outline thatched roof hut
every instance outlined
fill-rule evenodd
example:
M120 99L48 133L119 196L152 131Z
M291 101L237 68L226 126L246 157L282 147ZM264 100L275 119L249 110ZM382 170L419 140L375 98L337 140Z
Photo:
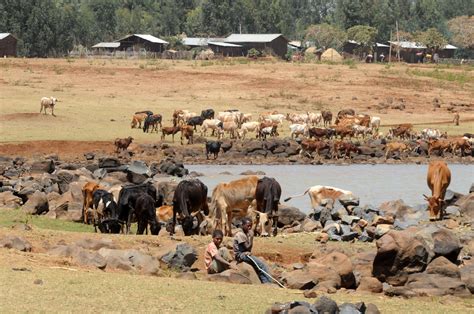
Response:
M335 49L332 48L328 48L321 56L321 61L341 62L342 62L343 58Z

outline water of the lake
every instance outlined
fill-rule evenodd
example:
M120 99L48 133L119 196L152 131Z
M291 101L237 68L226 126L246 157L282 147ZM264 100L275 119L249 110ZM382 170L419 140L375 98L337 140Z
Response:
M282 200L289 196L303 193L308 188L315 185L327 185L351 191L360 198L361 205L370 204L377 206L383 202L391 200L402 199L409 205L424 204L423 194L431 195L426 182L427 165L352 165L348 166L330 165L315 166L311 165L186 165L187 169L205 174L205 176L198 178L208 186L210 197L214 188L218 183L231 181L242 177L240 173L247 170L266 172L266 176L273 177L282 185ZM468 193L470 187L474 180L474 165L449 164L452 175L449 189L464 194ZM293 199L287 203L307 213L311 209L309 197L307 195ZM229 172L233 175L219 174L223 172Z

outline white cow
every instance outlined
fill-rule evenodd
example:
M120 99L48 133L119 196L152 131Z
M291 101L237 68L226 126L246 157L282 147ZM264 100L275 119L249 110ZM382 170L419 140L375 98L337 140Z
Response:
M289 197L284 200L286 202L293 198L303 196L308 193L310 197L312 208L314 209L318 207L324 199L331 199L335 201L337 199L344 195L350 197L354 197L352 192L329 186L316 185L308 189L302 194Z
M322 114L320 113L315 113L309 112L307 113L308 117L308 123L312 125L318 125L322 120Z
M295 134L296 136L296 137L301 134L303 135L307 135L308 131L308 126L305 122L304 124L292 124L289 126L291 139Z
M285 117L283 114L272 114L270 115L269 115L264 119L269 120L273 123L282 124Z
M214 130L213 131L213 135L215 130L219 131L218 130L222 128L222 123L220 120L216 119L208 119L204 120L202 125L201 128L201 136L206 136L206 133L208 129Z
M288 113L286 117L286 121L287 120L294 124L301 123L307 123L308 121L308 114L302 114L292 113Z
M372 128L359 125L353 125L352 127L354 131L354 135L357 137L358 135L362 135L363 139L364 138L369 134L373 134L373 130Z
M424 139L439 139L441 136L441 132L437 129L426 128L421 131L421 137Z
M242 124L241 128L237 131L239 135L240 138L245 139L246 134L251 131L252 132L256 132L258 135L259 131L260 123L255 121L253 122L247 122Z
M378 132L380 125L381 120L380 117L374 116L372 116L370 122L370 127L374 130Z
M52 97L43 97L42 96L40 104L41 102L40 114L43 110L44 107L44 113L46 116L46 109L49 108L51 109L52 116L55 116L54 111L54 107L57 101L58 101L57 98L50 96Z

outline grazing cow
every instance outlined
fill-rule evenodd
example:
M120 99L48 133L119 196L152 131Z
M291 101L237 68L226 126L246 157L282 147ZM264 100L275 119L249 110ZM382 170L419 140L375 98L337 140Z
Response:
M142 122L147 118L148 114L146 113L140 112L142 113L135 113L132 118L131 124L131 128L136 128L138 125L138 128L142 128Z
M289 197L284 200L286 202L293 198L298 197L304 196L308 193L311 201L312 209L316 209L319 205L320 206L322 201L326 199L330 199L335 200L339 198L343 195L349 196L353 196L353 192L329 186L322 186L318 185L312 187L308 189L302 194Z
M129 185L123 186L119 193L118 202L118 219L126 223L126 233L129 233L130 227L136 204L136 200L141 194L145 193L151 196L155 201L156 206L157 195L157 191L155 187L149 182L138 185Z
M286 120L290 121L293 124L300 124L307 123L309 118L308 114L302 114L292 113L288 113L286 117Z
M161 138L162 142L165 138L165 135L172 135L172 142L174 142L174 138L175 134L176 134L182 129L178 126L174 126L172 127L162 127L161 132L162 130L162 134Z
M229 133L231 139L234 139L235 137L235 133L238 128L238 124L234 121L225 121L227 122L223 122L223 128L222 128L224 131Z
M223 128L223 123L218 119L206 119L205 121L204 119L201 129L201 135L206 136L207 130L210 129L212 130L212 135L214 135L214 132L219 130Z
M211 152L214 156L214 159L217 159L222 143L221 141L207 141L205 146L206 148L206 158L209 159L209 154L211 154Z
M402 139L410 139L411 137L412 130L413 126L412 124L401 124L397 126L397 127L389 129L389 137L394 138L394 137L398 137Z
M450 183L451 179L451 173L445 161L432 161L429 165L427 177L427 182L428 186L432 192L432 196L430 197L423 195L428 202L428 209L430 212L430 220L443 219L444 199L446 191Z
M150 126L151 128L151 133L154 129L154 131L158 132L158 124L162 129L162 115L160 114L155 114L153 115L148 115L145 120L144 122L143 131L144 132L148 133Z
M349 138L349 139L353 137L354 135L354 131L351 127L341 126L336 126L335 128L335 132L336 136L340 136L342 141L347 135Z
M238 134L241 139L245 139L246 134L251 131L254 132L256 132L256 137L258 137L258 135L260 124L260 123L255 121L253 122L247 122L242 124L240 129L236 131L238 132Z
M193 137L194 133L193 126L189 125L187 125L181 127L181 145L183 145L183 138L186 138L187 140L187 144L193 144Z
M377 132L378 132L378 131L380 127L380 123L381 121L380 117L373 116L372 118L371 116L370 123L370 127Z
M280 201L281 193L281 187L279 183L273 178L264 177L259 179L257 183L255 195L256 203L256 208L257 212L267 214L269 219L273 220L273 234L275 237L277 233L278 213L278 206ZM267 235L263 229L261 236Z
M309 157L311 157L311 153L315 151L317 152L317 156L320 156L321 151L325 149L326 149L330 150L331 148L330 144L326 142L309 139L306 139L302 140L301 145L300 155L301 157L304 153L309 155Z
M47 108L51 109L52 116L55 116L54 111L54 107L56 103L57 102L58 102L57 98L55 98L51 96L52 97L42 97L40 103L41 104L40 113L44 110L44 114L46 115L47 114L46 111Z
M206 109L201 111L201 116L204 120L207 119L214 119L215 113L216 112L212 109Z
M373 130L372 128L360 125L353 125L352 128L354 131L355 138L356 137L358 137L358 135L362 135L363 139L364 138L369 134L373 134Z
M347 116L355 116L355 110L353 109L342 109L344 110L340 110L337 115L337 118L339 118L339 120Z
M259 178L256 176L248 176L241 179L232 181L228 183L219 183L213 191L210 209L209 217L214 219L215 228L222 230L224 226L224 232L226 236L232 236L232 210L235 208L242 208L242 204L250 204L255 197L256 189Z
M321 122L322 118L322 114L318 113L313 113L309 112L307 113L308 117L308 124L314 125L318 125Z
M339 153L343 151L343 157L346 158L351 158L351 152L353 152L357 154L360 151L358 147L351 142L338 141L333 143L333 149L332 158L336 157L334 158L338 159L339 157Z
M332 112L328 110L323 110L321 114L323 119L324 126L330 125L332 122Z
M451 150L454 155L456 155L457 150L459 149L461 154L461 157L464 157L465 152L467 151L470 156L471 152L471 145L467 138L456 138L451 140Z
M202 126L203 122L204 122L205 118L201 116L194 116L196 117L192 117L187 121L187 125L193 126L194 127L194 131L196 131L196 127L197 125Z
M392 152L399 152L400 156L401 159L402 157L402 152L407 152L411 149L410 148L407 144L400 142L390 142L392 143L387 143L385 147L386 152L385 155L385 160L387 160L389 155L390 157Z
M159 221L162 222L166 222L171 220L173 216L173 206L171 205L165 205L158 207L156 210L156 216L157 216Z
M308 131L308 126L305 122L305 124L291 124L289 127L290 131L290 135L293 140L295 134L297 138L298 136L299 135L307 135Z
M313 128L309 128L308 131L309 138L321 138L325 137L329 139L331 139L334 135L335 137L335 130L330 128L328 129L312 127Z
M169 231L171 235L173 234L177 219L178 219L182 226L185 235L191 235L194 229L193 224L194 216L199 220L197 226L199 226L203 219L199 211L203 211L204 215L209 215L209 210L207 202L207 196L208 188L199 179L192 179L190 180L184 180L179 183L175 191L173 199L173 219Z
M252 114L243 114L241 121L242 125L244 123L250 122L252 119Z
M267 136L273 136L271 137L279 136L279 134L277 130L277 124L273 124L273 126L266 127L262 128L260 128L258 135L258 136L260 139L262 138L266 139Z
M451 142L451 141L444 139L440 139L436 140L432 140L428 141L428 157L430 157L432 152L435 151L439 151L441 156L444 156L444 152L445 152L452 149Z
M175 110L173 113L172 117L173 123L173 127L176 127L178 124L179 116L185 113L186 112L188 112L188 110Z
M421 131L421 138L424 139L430 140L431 139L439 139L441 136L441 132L437 129L426 128Z
M151 196L147 194L142 192L137 198L135 203L134 212L137 219L137 235L142 235L145 230L147 235L148 233L147 226L150 225L150 233L153 235L158 235L161 228L156 216L155 203L155 199Z
M82 219L85 224L89 223L88 215L88 211L93 205L93 193L97 190L101 188L97 183L92 182L88 182L83 186L82 191L83 198L82 215Z
M102 189L98 189L93 192L93 222L96 233L97 231L97 227L99 222L105 219L118 219L118 208L117 204L114 199L114 196L109 192Z
M133 138L129 136L128 138L117 138L114 143L114 144L116 147L116 152L119 152L120 148L122 150L127 150L128 146L132 143L133 139Z

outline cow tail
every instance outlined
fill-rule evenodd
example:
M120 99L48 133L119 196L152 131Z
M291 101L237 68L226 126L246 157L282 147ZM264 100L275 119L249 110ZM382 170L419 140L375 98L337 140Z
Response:
M292 199L292 198L304 196L305 195L309 192L310 188L309 188L302 194L291 196L285 199L284 202L286 202Z

